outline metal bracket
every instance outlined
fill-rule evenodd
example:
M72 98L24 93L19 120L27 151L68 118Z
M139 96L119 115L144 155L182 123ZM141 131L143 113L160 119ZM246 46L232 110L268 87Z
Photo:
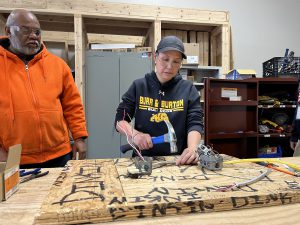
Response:
M202 144L200 144L197 149L199 158L200 166L212 171L221 170L223 167L223 157L217 152L208 146L206 146Z

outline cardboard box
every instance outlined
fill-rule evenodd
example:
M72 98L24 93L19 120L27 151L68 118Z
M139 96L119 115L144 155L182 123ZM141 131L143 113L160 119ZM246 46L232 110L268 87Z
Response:
M7 162L0 162L0 200L3 201L7 199L14 193L19 189L20 180L19 173L19 167L21 155L21 151L22 149L21 144L10 147L9 150L8 155Z
M135 52L152 52L152 48L150 47L137 47L132 50Z
M192 65L199 64L199 43L184 43L185 53L187 57L188 58L183 60L183 65Z

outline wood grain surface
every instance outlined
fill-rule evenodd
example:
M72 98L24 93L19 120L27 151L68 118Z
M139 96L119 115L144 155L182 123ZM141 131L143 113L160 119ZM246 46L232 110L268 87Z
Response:
M136 219L128 222L124 221L119 224L156 224L160 221L164 221L164 224L196 224L201 213L201 220L205 225L205 220L210 221L213 216L216 224L221 224L222 217L222 224L233 224L237 221L241 222L236 224L248 224L246 217L250 210L241 210L243 209L270 206L281 206L279 207L267 207L255 212L258 216L251 216L250 220L258 224L268 223L270 215L264 214L264 212L274 211L274 217L287 217L283 219L294 224L300 223L290 214L299 213L299 203L296 208L288 204L300 202L300 178L279 172L275 170L265 178L258 182L233 191L221 192L217 189L230 185L248 180L256 177L266 170L266 168L252 163L225 165L222 171L215 171L202 170L197 166L166 166L154 170L150 176L144 176L138 179L132 179L127 176L127 167L134 163L129 159L101 159L97 160L71 161L69 166L62 171L52 186L35 221L38 224L73 224L93 222L93 223L113 221L117 222L123 220ZM166 158L160 157L158 161L173 160L171 156ZM300 159L290 158L291 162L299 163ZM148 219L149 218L167 216L163 218ZM284 209L285 213L278 213ZM230 216L234 211L234 217ZM271 224L277 224L278 220ZM224 156L225 160L229 158ZM185 223L187 218L189 222Z

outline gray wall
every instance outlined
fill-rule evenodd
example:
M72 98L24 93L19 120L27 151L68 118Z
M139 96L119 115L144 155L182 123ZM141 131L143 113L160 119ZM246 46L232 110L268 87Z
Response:
M262 73L262 62L276 56L283 56L286 48L294 51L296 56L300 56L300 24L300 0L210 0L148 0L105 0L109 2L114 2L134 4L139 4L156 5L180 8L194 8L206 10L218 10L230 12L230 22L232 27L233 47L235 68L246 69L255 69L259 77Z

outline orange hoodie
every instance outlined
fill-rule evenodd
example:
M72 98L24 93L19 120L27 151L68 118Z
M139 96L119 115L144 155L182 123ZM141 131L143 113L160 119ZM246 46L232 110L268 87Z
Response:
M7 151L10 146L21 143L23 148L21 159L21 164L41 163L61 156L70 152L71 148L69 141L68 128L69 128L74 139L88 136L86 128L84 112L79 92L73 80L70 69L63 60L48 52L45 46L27 65L15 55L3 48L10 43L6 37L0 40L0 147Z

